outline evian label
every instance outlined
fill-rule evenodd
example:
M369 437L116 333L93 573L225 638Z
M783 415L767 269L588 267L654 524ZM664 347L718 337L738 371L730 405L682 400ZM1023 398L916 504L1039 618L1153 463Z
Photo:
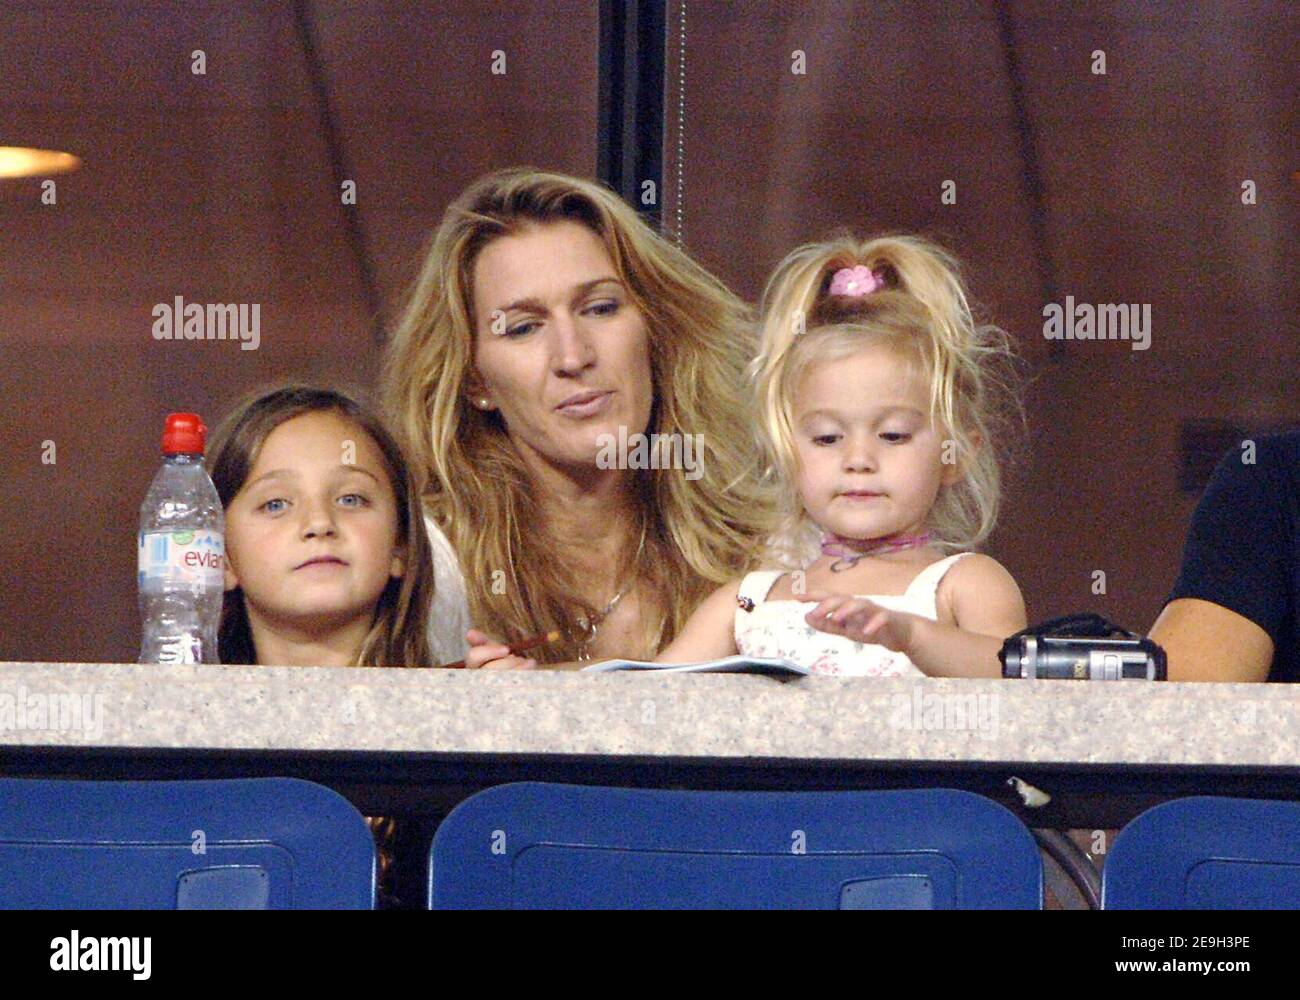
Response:
M224 540L221 534L213 530L168 532L164 531L140 532L138 536L138 559L139 583L143 586L147 580L165 579L201 589L213 587L221 590L224 580Z

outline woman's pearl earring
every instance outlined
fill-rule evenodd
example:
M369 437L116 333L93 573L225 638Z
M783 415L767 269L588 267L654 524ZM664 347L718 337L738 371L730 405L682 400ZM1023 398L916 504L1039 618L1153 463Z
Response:
M482 398L479 400L480 408L484 409L488 409L489 402L487 398Z

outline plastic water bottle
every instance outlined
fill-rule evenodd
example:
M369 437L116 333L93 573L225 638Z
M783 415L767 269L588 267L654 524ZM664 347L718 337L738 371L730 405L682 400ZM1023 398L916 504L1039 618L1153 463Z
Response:
M218 493L203 464L207 428L195 413L174 413L167 416L162 442L164 460L141 506L138 557L139 603L144 626L139 662L175 664L219 663L217 636L222 604L224 575L224 515Z

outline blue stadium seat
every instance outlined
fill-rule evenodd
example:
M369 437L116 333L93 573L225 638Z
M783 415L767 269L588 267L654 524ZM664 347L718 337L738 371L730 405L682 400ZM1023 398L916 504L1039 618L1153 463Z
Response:
M0 779L0 908L13 909L261 909L374 908L375 851L373 838L363 817L349 802L328 788L295 778L195 781L93 781Z
M844 908L859 909L1042 908L1042 869L1038 848L1030 832L1009 810L979 795L953 790L838 792L718 792L624 789L521 782L492 788L463 801L438 828L430 854L430 908Z
M1104 863L1102 909L1300 909L1300 803L1208 797L1193 797L1166 802L1140 814L1119 833Z

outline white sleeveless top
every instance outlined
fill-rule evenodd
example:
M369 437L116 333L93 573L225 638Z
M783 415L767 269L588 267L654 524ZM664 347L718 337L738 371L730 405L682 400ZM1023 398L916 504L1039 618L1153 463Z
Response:
M784 658L807 668L814 674L854 676L925 676L907 656L877 644L863 643L813 628L804 619L815 603L796 600L767 600L768 593L785 570L764 570L747 574L741 581L734 624L736 647L741 655L768 658ZM937 620L936 596L939 583L952 565L970 552L960 552L937 561L923 568L902 595L858 595L888 609L906 612Z
M434 578L434 591L427 631L434 666L464 660L469 654L465 634L470 625L466 583L454 550L446 536L426 513L424 519L430 543Z

